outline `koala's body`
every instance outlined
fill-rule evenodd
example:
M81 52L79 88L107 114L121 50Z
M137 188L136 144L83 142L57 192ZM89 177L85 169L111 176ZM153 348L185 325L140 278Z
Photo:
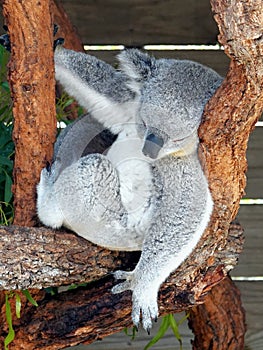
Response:
M116 271L115 278L126 280L112 289L114 293L132 289L133 308L132 313L133 322L138 326L141 316L144 328L148 330L151 326L152 320L158 317L157 295L160 285L187 257L195 247L207 225L212 211L213 204L208 185L197 154L198 142L197 130L199 126L204 106L222 82L222 78L214 71L195 62L163 59L159 60L137 50L127 50L120 54L120 71L93 57L58 47L55 52L56 77L70 94L74 96L82 106L86 107L94 119L118 137L104 155L94 154L81 157L82 151L77 152L76 159L67 161L67 166L60 166L58 162L63 162L63 149L59 157L55 157L51 170L43 169L38 187L38 214L43 223L52 227L66 226L95 243L111 249L128 250L142 250L141 258L133 272ZM76 137L85 139L83 127Z

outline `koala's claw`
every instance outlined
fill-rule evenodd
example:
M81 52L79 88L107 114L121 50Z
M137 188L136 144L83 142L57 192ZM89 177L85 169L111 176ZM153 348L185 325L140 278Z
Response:
M7 51L11 52L11 46L9 34L4 34L0 36L0 45L2 45ZM54 51L56 47L64 44L64 38L59 38L55 40L54 41L53 45ZM59 28L55 23L53 30L53 35L55 36ZM2 27L7 31L8 30L7 26Z
M114 274L113 274L116 280L127 280L122 283L120 283L112 288L112 293L115 294L121 293L127 290L132 290L131 281L132 276L132 272L130 272L118 270L119 271L114 272Z
M112 293L115 294L121 293L130 289L130 283L127 281L124 282L117 285L112 288Z
M55 40L54 39L53 49L54 47L54 51L58 45L59 46L63 45L65 40L63 39L65 38L59 38Z

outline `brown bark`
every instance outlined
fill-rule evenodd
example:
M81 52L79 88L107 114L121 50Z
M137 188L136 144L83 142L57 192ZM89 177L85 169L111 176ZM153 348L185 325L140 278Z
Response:
M62 37L66 39L65 40L64 47L77 51L81 51L84 52L84 49L76 28L73 26L68 17L62 5L59 1L53 0L50 1L51 5L51 10L54 17L54 23L58 25L59 26L58 37Z
M76 282L90 282L102 277L119 268L132 269L140 257L138 252L131 253L112 251L101 248L72 233L60 232L45 228L30 228L15 226L9 227L0 227L0 234L1 238L0 245L1 254L0 269L1 281L0 290L13 289L39 288L64 285ZM194 281L177 279L177 292L183 292L194 298L194 294L201 296L204 288L208 289L224 276L224 271L235 265L242 247L243 241L242 229L237 225L233 224L227 238L226 246L220 251L215 251L213 257L209 257L209 247L199 251L190 260L194 266L183 265L176 271L180 276L185 274L185 267ZM214 276L210 273L214 271ZM192 301L188 301L190 306Z
M55 99L53 58L52 51L53 46L52 29L49 1L39 2L35 0L21 1L6 0L3 5L3 11L9 31L12 46L11 51L11 59L9 65L9 79L13 103L14 126L13 137L15 144L14 184L13 189L15 201L15 214L14 223L26 226L33 226L35 222L36 210L35 206L36 186L39 180L40 171L51 158L56 134L56 125L54 99Z
M240 197L244 193L246 162L245 155L248 137L262 110L263 101L262 58L262 40L257 29L261 26L262 0L250 0L243 3L232 1L230 6L227 2L213 0L212 4L221 32L221 40L230 56L237 58L232 61L227 77L220 88L207 106L204 115L204 121L199 131L204 159L215 206L210 225L194 252L169 279L160 291L160 313L182 310L204 301L204 295L214 285L220 282L234 265L242 244L239 229L229 230L230 221L234 218L238 209ZM25 307L20 325L17 329L17 335L11 349L58 349L84 341L91 342L97 337L114 333L130 323L130 293L112 296L110 289L113 284L111 279L101 280L91 284L89 288L61 294L52 300L44 299L36 310L29 306ZM33 246L37 250L39 259L41 254L45 262L45 245L36 239ZM102 250L97 257L91 260L96 266L107 253ZM63 262L65 257L77 256L65 252L67 243L62 250ZM36 237L45 236L43 228L35 231ZM22 273L30 272L31 267L24 263ZM76 243L81 245L81 260L86 250L81 243ZM105 268L104 273L114 270L116 266ZM76 281L83 281L82 272L76 277ZM5 228L4 236L14 229ZM72 235L66 236L70 246ZM17 244L13 259L19 250ZM47 230L47 236L54 234ZM73 265L80 262L73 259ZM32 228L30 235L35 233ZM42 251L37 249L42 246ZM50 259L47 263L50 267Z
M244 310L241 306L241 299L239 291L230 278L226 278L210 291L205 298L204 304L194 307L190 310L189 325L195 335L195 338L193 342L193 350L240 350L244 349L244 335L246 330L245 323L245 314Z
M33 226L36 222L36 208L35 204L36 192L36 185L39 180L40 171L52 157L53 145L56 135L55 98L55 88L53 54L53 48L52 25L49 0L43 2L31 0L25 1L4 0L3 5L3 12L9 31L11 46L11 58L9 64L9 80L13 102L13 111L14 121L13 138L15 145L15 158L13 175L14 179L13 189L15 214L14 223L21 226ZM1 298L1 328L4 327L5 313L3 306L3 292Z
M33 308L29 305L23 305L21 320L15 325L16 337L9 349L25 349L29 350L42 349L61 349L65 347L75 345L81 342L87 344L120 330L127 326L131 326L131 293L127 292L117 295L111 294L111 289L115 283L111 275L91 283L85 288L80 288L76 290L62 293L52 298L43 296L38 308ZM197 303L203 303L205 296L210 289L224 277L219 262L223 265L228 262L233 263L236 258L241 247L234 244L240 244L240 226L233 225L229 236L233 237L228 241L229 254L224 261L224 253L216 252L214 258L208 262L207 273L201 272L193 283L189 280L176 287L171 278L163 285L159 294L159 302L160 316L172 312L179 312L187 309ZM122 257L120 267L125 268L133 265ZM201 288L205 287L200 294L199 298L195 297L197 285ZM111 267L107 265L105 258L105 270L111 271ZM100 268L95 265L94 269L99 272ZM131 261L135 255L130 254ZM184 267L181 266L181 274Z
M116 269L121 267L130 268L138 261L139 253L114 252L95 245L84 239L72 233L56 231L46 228L31 228L15 226L8 227L0 227L0 249L1 253L0 266L0 271L1 281L0 290L22 289L33 288L42 288L53 286L67 285L71 283L91 282L102 277Z

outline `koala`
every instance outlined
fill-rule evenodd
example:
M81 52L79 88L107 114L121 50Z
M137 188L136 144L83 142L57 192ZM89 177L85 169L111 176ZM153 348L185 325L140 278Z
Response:
M168 277L186 259L196 246L209 222L213 207L213 203L208 184L197 153L199 141L197 132L200 124L204 106L220 85L223 79L213 70L198 63L186 60L158 59L136 49L125 50L118 56L119 64L118 70L92 56L68 50L59 45L55 48L55 66L56 78L64 87L90 113L75 122L57 139L52 165L42 170L40 181L37 188L38 195L37 204L39 218L45 224L54 228L64 225L94 243L114 250L141 250L141 258L133 271L115 271L115 279L123 281L113 287L112 293L120 293L128 290L132 290L132 320L137 328L141 320L145 330L149 331L152 325L152 321L158 317L158 292L161 285ZM113 136L106 147L101 151L87 152L88 146L94 137L106 128Z
M213 206L211 194L197 152L199 142L197 132L205 104L214 93L223 80L216 72L200 64L188 60L156 59L136 49L126 50L119 55L120 69L116 70L94 57L58 47L55 52L56 77L69 93L91 112L92 117L118 136L107 155L99 158L103 164L99 179L93 174L98 174L98 155L89 156L89 163L85 157L65 170L65 177L61 174L61 182L55 192L61 194L67 186L73 186L69 180L74 177L79 185L85 175L86 185L98 186L100 190L86 191L86 201L103 198L104 205L103 211L98 203L83 207L86 217L84 230L73 226L74 231L97 244L113 249L130 250L142 250L141 257L135 269L131 272L123 271L114 272L117 280L125 280L113 288L112 293L120 293L127 290L132 290L132 320L137 327L142 319L143 327L147 330L151 329L152 319L158 318L158 290L167 277L187 258L197 244L209 221ZM129 210L125 196L132 197L137 189L147 188L144 195L146 206L141 210L136 212L136 218L129 224ZM74 201L77 209L80 194L76 193L74 184L74 194L70 193L70 202ZM126 158L126 169L120 167L116 161L118 156L123 162ZM83 218L81 214L76 220L81 227ZM133 186L123 190L127 181ZM86 235L90 230L94 227L93 236ZM73 214L64 212L64 216L69 217ZM104 240L99 239L101 231ZM126 146L128 151L121 153ZM109 205L111 212L106 212ZM44 223L45 218L40 216Z

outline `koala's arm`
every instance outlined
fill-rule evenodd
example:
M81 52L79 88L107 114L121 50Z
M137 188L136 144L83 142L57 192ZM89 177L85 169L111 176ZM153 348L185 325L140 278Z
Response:
M196 164L189 164L189 166L178 164L173 167L172 163L170 169L164 168L172 178L166 178L163 188L164 193L160 211L149 230L144 241L141 257L135 269L131 272L117 271L114 276L118 279L126 279L126 281L114 287L112 292L117 293L127 290L132 290L133 294L132 318L135 325L138 326L140 319L140 315L142 315L142 322L144 329L149 330L152 325L152 319L158 318L158 307L157 300L159 287L168 277L189 255L195 247L204 231L209 221L213 205L207 183L196 155ZM183 172L177 170L182 166Z
M129 79L123 72L118 71L108 64L90 55L66 49L60 45L55 48L55 68L56 78L70 95L77 99L77 101L91 113L95 119L102 123L105 127L109 128L114 124L130 121L134 116L133 110L135 109L134 103L137 94L128 87Z

